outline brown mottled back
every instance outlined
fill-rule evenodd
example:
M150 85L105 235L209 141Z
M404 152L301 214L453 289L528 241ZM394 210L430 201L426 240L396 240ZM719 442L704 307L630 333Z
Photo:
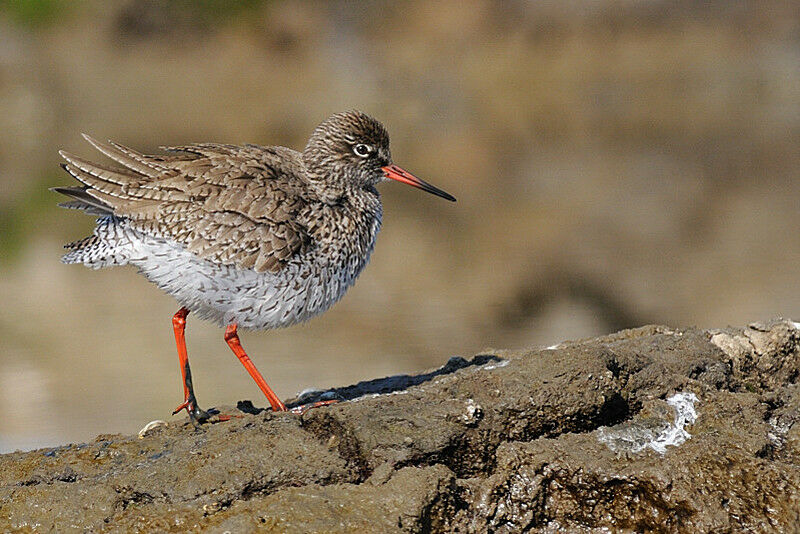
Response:
M307 231L298 221L298 214L309 200L307 186L300 181L304 165L300 153L283 147L236 146L210 143L164 148L176 154L165 156L145 155L114 142L102 143L84 136L96 149L124 167L118 168L95 163L61 152L67 162L63 167L85 186L81 188L61 188L57 190L78 199L65 205L128 218L135 226L148 234L170 238L201 257L242 268L276 272L292 257L305 251L311 242Z

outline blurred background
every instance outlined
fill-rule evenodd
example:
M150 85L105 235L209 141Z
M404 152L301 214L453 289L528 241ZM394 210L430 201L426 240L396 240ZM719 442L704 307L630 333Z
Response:
M356 107L382 120L391 132L394 161L459 198L456 205L394 183L383 184L385 223L370 265L342 302L311 323L280 331L243 333L243 344L275 390L286 399L306 387L324 388L397 373L414 373L443 364L451 354L469 356L484 349L540 346L655 322L676 326L716 327L781 316L800 318L800 6L786 1L452 1L448 2L118 1L7 0L0 2L0 335L0 452L89 439L100 433L135 432L152 419L166 419L183 398L170 318L178 305L129 267L99 271L59 264L62 244L91 234L93 218L58 208L49 187L72 183L59 167L58 149L103 160L78 134L85 132L152 152L160 145L207 141L303 146L314 126L331 113ZM204 407L250 398L260 407L266 401L223 341L221 328L189 318L187 339L198 398Z

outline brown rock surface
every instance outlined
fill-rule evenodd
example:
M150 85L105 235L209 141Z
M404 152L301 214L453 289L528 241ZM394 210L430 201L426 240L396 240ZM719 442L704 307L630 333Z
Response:
M380 379L321 394L346 401L300 414L262 412L246 403L220 410L239 416L196 432L186 421L156 426L142 436L101 436L91 443L0 455L0 530L247 531L255 530L312 532L405 531L501 532L610 529L636 531L768 531L794 529L800 520L800 394L796 382L800 372L800 331L794 323L779 320L740 328L705 331L650 326L542 350L490 351L471 360L452 358L445 366L427 374Z

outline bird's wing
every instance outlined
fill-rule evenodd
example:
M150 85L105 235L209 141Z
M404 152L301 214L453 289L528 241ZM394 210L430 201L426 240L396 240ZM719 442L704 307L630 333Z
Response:
M83 136L99 151L122 166L121 168L91 162L62 151L66 170L85 186L81 188L62 188L58 190L96 209L130 219L135 227L148 234L167 237L181 244L200 257L261 272L278 272L292 257L305 251L311 245L307 230L297 222L297 213L306 206L296 174L302 170L297 152L278 147L239 146L215 144L202 144L164 148L175 153L167 156L146 155L113 142L104 143Z

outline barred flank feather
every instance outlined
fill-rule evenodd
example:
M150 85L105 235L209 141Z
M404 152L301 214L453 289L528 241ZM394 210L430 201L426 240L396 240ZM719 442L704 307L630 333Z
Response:
M62 256L61 261L66 264L80 263L92 268L98 269L106 266L123 265L128 263L134 250L129 234L130 230L122 219L112 216L98 218L96 227L93 235L64 246L71 251Z

